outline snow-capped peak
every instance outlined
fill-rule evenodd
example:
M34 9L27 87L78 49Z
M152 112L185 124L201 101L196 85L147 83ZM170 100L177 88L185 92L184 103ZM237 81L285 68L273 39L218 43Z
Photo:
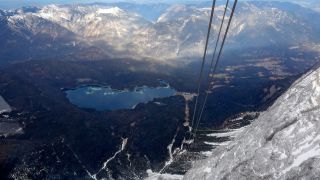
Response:
M100 8L97 10L97 14L108 14L119 17L124 11L121 9L117 7L113 7L111 8Z

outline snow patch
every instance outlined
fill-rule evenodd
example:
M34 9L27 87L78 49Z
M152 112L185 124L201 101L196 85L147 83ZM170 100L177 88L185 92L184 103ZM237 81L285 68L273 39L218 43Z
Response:
M239 128L241 129L232 130L225 132L217 133L213 133L206 135L209 137L215 137L219 138L226 137L235 137L245 129L246 128Z
M167 174L163 174L151 172L153 171L149 169L150 170L147 170L148 177L144 179L147 180L182 180L183 178L183 176L181 175Z
M201 152L201 154L207 157L211 156L213 153L212 151L204 151L206 152Z
M123 151L124 151L128 141L128 138L126 138L124 139L123 137L122 142L122 143L119 150L110 158L105 162L103 163L103 167L95 174L90 176L94 179L98 179L96 177L101 171L106 170L109 163L110 162L116 158L118 154L119 154Z
M97 14L108 14L119 17L124 11L121 9L117 7L114 7L105 9L100 8L97 10Z
M225 146L229 144L229 142L204 142L205 144L213 146Z

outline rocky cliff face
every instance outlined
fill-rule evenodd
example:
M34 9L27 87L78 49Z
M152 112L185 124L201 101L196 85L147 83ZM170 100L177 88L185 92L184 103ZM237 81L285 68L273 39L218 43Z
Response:
M316 179L320 177L320 68L309 73L294 83L291 88L278 99L267 111L263 112L257 120L247 128L237 137L235 141L225 146L222 146L214 150L212 157L204 161L195 164L193 168L185 175L184 179L190 180L195 179L270 179L299 179L303 178L310 179Z

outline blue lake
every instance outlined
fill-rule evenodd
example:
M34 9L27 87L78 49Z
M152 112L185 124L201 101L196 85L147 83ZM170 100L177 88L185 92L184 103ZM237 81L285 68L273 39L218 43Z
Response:
M135 106L140 103L145 103L153 100L156 98L163 98L172 96L176 94L176 90L170 87L171 86L153 88L144 86L142 87L138 87L131 91L127 90L118 90L108 87L88 86L80 87L76 89L66 91L67 97L71 103L81 108L88 108L97 110L101 111L106 110L134 109Z

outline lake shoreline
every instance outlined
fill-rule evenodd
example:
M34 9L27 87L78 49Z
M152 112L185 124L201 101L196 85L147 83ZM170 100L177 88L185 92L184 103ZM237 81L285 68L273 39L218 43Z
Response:
M165 86L151 87L145 86L137 86L132 90L126 88L122 90L116 89L111 88L111 86L101 85L82 85L78 87L74 88L64 88L63 91L65 92L66 96L71 104L75 105L80 108L93 109L98 111L113 110L134 109L138 104L150 102L158 98L163 98L177 95L177 91L173 88L166 82ZM164 84L165 83L159 83Z

